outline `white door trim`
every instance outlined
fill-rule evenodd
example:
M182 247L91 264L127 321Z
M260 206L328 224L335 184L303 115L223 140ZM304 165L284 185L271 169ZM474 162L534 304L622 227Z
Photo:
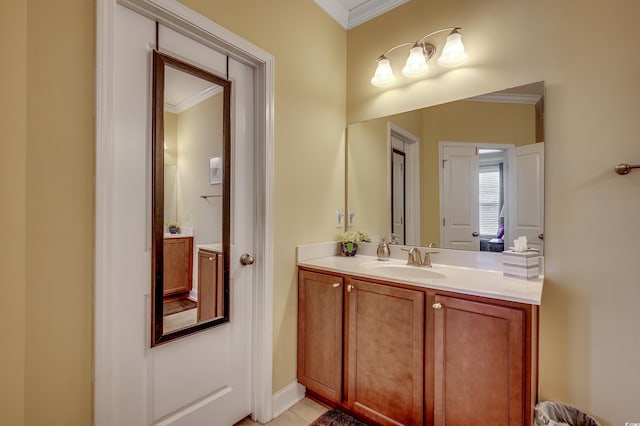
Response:
M117 2L192 38L254 68L256 77L255 86L256 111L255 229L262 230L255 238L256 245L253 295L255 310L252 327L253 352L252 359L252 412L257 421L264 423L272 419L272 365L273 267L273 207L274 79L274 57L268 53L174 0L97 0L96 69L96 189L94 330L94 422L96 426L113 425L113 331L112 326L113 300L110 288L114 229L112 222L113 213L114 145L113 137L114 121L113 99L114 87L114 11Z
M389 121L387 126L388 154L391 158L392 147L391 136L394 135L404 140L405 144L404 148L404 152L406 156L406 185L405 204L406 208L405 227L405 244L410 245L420 245L420 216L420 138L414 135L405 129ZM387 166L389 170L387 175L390 176L391 170L390 160ZM389 199L391 196L390 181L388 184ZM389 210L389 218L392 214Z

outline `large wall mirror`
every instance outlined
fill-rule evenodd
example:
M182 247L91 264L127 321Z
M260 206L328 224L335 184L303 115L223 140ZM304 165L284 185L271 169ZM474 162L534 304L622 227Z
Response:
M152 282L151 345L154 346L229 321L230 175L230 114L231 82L202 69L155 51L153 55L152 144Z
M527 236L530 246L544 252L544 82L537 82L484 95L348 125L347 138L347 214L354 220L349 229L363 230L375 237L393 237L401 244L481 251L502 251L512 245L512 240L519 236Z

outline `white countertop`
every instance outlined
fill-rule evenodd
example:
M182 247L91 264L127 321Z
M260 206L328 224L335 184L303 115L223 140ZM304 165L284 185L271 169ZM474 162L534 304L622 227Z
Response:
M441 278L408 278L397 275L380 274L373 271L370 267L372 261L392 265L406 265L406 261L397 259L391 259L387 261L378 261L377 257L358 254L353 257L346 257L339 255L333 255L297 261L299 266L314 268L326 271L400 283L438 290L443 290L460 293L536 305L540 305L541 301L543 285L543 277L531 280L518 279L503 276L502 271L438 264L432 258L433 266L429 270L445 276Z
M180 238L193 238L193 235L184 234L180 233L171 234L171 233L166 232L164 233L164 237L165 239Z
M200 244L196 245L196 250L197 250L201 249L215 252L222 253L222 244L220 243L211 243L207 244Z

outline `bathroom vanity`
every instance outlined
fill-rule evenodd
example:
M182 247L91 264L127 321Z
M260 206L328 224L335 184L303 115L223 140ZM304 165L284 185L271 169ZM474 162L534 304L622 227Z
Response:
M163 242L164 254L164 263L163 268L164 272L163 293L163 297L171 296L186 295L192 288L193 243L193 236L182 236L178 234L165 235Z
M527 281L503 277L500 271L477 268L491 258L499 259L499 254L470 254L472 262L466 262L463 253L448 254L443 250L443 258L451 256L454 265L438 264L438 254L433 257L434 268L411 267L398 258L385 262L378 261L376 257L359 255L352 258L329 256L298 260L298 381L305 386L309 395L332 405L342 407L363 418L385 425L465 425L531 425L537 396L538 313L542 289L542 278Z

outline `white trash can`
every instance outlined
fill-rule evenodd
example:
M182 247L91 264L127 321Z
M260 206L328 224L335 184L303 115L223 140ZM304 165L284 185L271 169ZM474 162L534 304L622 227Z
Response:
M600 426L599 422L580 410L562 403L550 401L545 401L537 404L535 408L535 421L534 426Z

